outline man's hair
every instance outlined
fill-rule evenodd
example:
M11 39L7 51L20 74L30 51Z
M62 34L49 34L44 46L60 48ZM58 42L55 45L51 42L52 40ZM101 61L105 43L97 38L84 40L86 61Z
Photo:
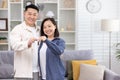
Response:
M37 10L37 12L39 12L39 8L35 5L33 4L29 4L31 5L27 5L25 8L25 10L26 12L28 8L31 8Z

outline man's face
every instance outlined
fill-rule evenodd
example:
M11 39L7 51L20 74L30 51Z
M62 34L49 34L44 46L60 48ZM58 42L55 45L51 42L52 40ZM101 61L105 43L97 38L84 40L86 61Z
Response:
M28 26L34 26L35 23L38 17L38 13L37 10L30 8L28 8L27 11L24 12L24 17L25 21Z

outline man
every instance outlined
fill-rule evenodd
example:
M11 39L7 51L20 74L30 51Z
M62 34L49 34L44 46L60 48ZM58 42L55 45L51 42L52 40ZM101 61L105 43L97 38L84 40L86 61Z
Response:
M40 30L38 26L35 25L36 19L37 21L39 11L38 7L33 4L31 4L25 7L24 16L24 22L23 22L20 24L16 26L15 27L11 32L10 35L10 43L12 48L15 52L14 57L14 63L15 77L14 75L15 79L16 80L39 80L39 75L38 70L39 72L38 63L38 57L37 53L38 49L38 44L37 39L39 36L39 30Z

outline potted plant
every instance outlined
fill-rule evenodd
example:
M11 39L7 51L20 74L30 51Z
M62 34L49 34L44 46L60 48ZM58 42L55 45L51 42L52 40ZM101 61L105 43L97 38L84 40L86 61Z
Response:
M5 37L1 37L0 35L0 41L1 43L6 42L7 38Z
M115 51L116 57L119 61L120 59L120 43L116 43L115 46Z

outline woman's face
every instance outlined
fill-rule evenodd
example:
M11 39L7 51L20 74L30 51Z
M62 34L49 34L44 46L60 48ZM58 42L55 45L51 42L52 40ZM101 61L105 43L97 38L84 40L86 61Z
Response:
M54 34L56 27L50 20L48 20L44 22L43 28L44 34L48 36L48 38L54 37Z

